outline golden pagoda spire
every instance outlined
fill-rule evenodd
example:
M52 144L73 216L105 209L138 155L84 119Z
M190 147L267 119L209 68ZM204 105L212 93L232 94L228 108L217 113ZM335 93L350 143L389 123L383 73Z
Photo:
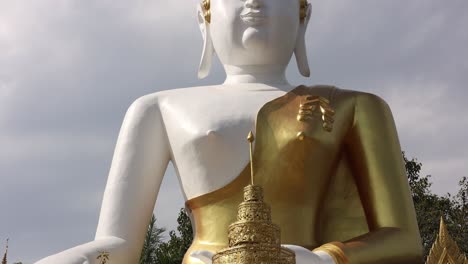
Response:
M428 257L425 264L468 264L468 261L464 254L460 251L458 246L454 240L450 236L447 230L447 228L444 222L443 217L441 217L440 224L439 233L431 249Z
M229 225L228 230L228 247L217 252L212 258L213 264L246 264L259 263L282 264L296 264L294 251L281 246L281 235L279 226L273 223L271 217L271 207L263 201L263 191L262 187L254 184L252 145L254 138L252 131L247 138L250 145L251 184L244 188L244 201L239 204L238 208L237 221Z
M7 238L6 241L6 247L4 255L2 260L2 264L7 264L7 258L8 250L8 246L9 238Z
M249 143L250 154L250 158L251 176L251 185L254 185L254 179L253 162L253 143L255 139L253 134L252 131L250 131L247 137L247 139Z

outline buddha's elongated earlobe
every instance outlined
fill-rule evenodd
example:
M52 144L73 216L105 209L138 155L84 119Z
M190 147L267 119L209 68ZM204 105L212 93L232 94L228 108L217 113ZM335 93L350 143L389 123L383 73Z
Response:
M203 6L198 6L197 14L200 31L201 31L204 43L203 44L203 50L198 72L198 78L201 79L207 77L210 72L212 64L212 61L214 53L214 48L212 42L210 30L209 26L210 21L207 20L206 12L209 12L209 10L204 10Z
M300 16L301 16L301 20L296 41L296 45L294 51L295 56L299 71L303 76L308 77L310 76L310 70L307 55L305 40L305 35L309 20L310 20L311 10L312 8L310 4L305 1L301 1L301 5L306 5L301 7Z

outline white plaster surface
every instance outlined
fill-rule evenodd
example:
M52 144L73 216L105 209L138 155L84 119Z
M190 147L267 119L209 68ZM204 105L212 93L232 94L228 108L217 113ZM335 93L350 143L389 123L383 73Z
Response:
M210 71L212 55L217 54L223 64L227 75L225 83L221 85L178 89L151 94L141 97L129 107L120 131L105 191L95 240L40 260L38 264L97 263L96 257L101 252L108 252L112 258L112 264L137 263L147 228L164 174L169 161L173 163L186 200L215 190L232 181L248 163L249 153L245 138L249 131L255 131L255 123L258 110L267 102L282 95L293 88L285 78L285 70L294 52L298 60L299 71L305 76L309 73L304 41L304 36L309 18L301 23L298 16L299 1L269 0L242 0L227 1L211 0L212 19L209 25L199 13L199 24L205 43L199 71L199 77L206 76ZM334 263L330 256L323 252L316 254L297 246L288 246L297 253L297 264Z

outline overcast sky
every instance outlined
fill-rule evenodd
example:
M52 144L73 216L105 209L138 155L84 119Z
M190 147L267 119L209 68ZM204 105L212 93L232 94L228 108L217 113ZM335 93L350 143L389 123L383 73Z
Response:
M3 240L10 238L9 261L33 262L40 258L92 239L96 228L101 201L116 139L125 111L132 101L143 95L161 90L219 83L225 78L218 61L209 78L201 81L196 78L202 43L195 17L196 0L0 0L0 254L3 254ZM395 117L402 147L410 157L417 157L423 164L423 173L432 175L434 193L456 192L458 179L468 174L465 169L468 162L468 107L466 103L468 78L468 0L379 0L314 0L312 16L307 37L307 44L312 74L311 79L300 78L294 60L288 69L288 76L292 84L332 84L344 88L366 91L380 95L390 104ZM175 229L178 209L183 206L183 200L173 170L169 167L155 209L159 226Z

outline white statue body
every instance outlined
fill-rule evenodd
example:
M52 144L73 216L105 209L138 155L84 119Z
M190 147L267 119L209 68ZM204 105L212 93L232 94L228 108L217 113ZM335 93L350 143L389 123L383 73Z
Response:
M102 252L108 252L112 264L137 263L145 237L147 226L153 210L163 176L169 161L173 163L186 200L214 191L226 185L239 175L249 162L249 154L245 139L247 133L254 130L258 111L266 103L284 94L293 88L285 79L285 70L294 51L302 75L309 75L304 39L305 32L310 15L310 5L307 9L307 16L302 22L299 18L299 0L236 0L232 1L211 0L211 22L207 21L200 6L198 10L199 25L204 39L204 48L198 76L204 78L210 71L212 55L216 52L224 66L227 76L225 83L220 85L178 89L159 92L141 97L132 104L126 114L118 139L105 191L95 240L40 260L40 264L58 263L65 264L99 263L97 256ZM296 264L334 263L331 257L323 251L313 252L301 247L290 245L296 253ZM192 256L208 263L211 252L196 252Z

